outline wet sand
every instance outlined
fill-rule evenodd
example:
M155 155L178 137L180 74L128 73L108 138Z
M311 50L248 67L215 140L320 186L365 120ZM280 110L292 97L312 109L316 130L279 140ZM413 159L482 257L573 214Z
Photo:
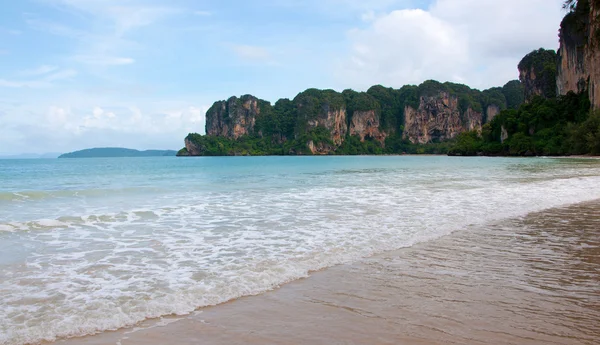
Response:
M145 344L525 344L600 344L600 201L540 212L480 228L464 229L444 238L314 273L309 278L291 283L269 293L243 298L221 305L201 309L191 316L166 318L159 321L150 321L136 328L104 333L95 336L59 341L60 344L117 344L122 345Z

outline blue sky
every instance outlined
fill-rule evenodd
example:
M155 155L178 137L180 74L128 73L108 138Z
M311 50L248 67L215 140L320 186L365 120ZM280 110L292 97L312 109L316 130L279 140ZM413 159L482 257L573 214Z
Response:
M0 153L63 152L97 146L121 146L142 149L152 148L177 149L183 146L183 139L188 132L204 132L204 112L214 101L248 93L272 101L283 97L290 98L308 87L364 90L375 84L397 87L430 79L461 82L477 88L496 86L517 78L516 64L525 53L540 47L556 49L558 25L564 13L560 8L561 0L372 0L290 0L224 1L202 0L21 0L0 3Z

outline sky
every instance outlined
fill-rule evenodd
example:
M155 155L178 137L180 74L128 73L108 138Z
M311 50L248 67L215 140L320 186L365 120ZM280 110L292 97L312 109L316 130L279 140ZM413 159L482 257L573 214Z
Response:
M183 139L190 132L204 133L205 113L212 103L236 95L251 94L273 102L280 98L291 98L307 88L365 91L375 84L398 88L407 84L418 84L428 79L458 82L481 89L502 85L518 77L517 64L524 55L537 48L558 49L558 25L565 14L561 0L176 0L3 0L0 4L0 154L66 152L93 147L125 147L139 149L178 149L183 147Z

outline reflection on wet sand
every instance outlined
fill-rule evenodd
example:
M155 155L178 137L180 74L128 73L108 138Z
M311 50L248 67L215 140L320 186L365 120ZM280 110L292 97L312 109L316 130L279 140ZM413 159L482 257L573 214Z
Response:
M195 315L179 319L165 319L158 323L148 323L137 329L103 333L96 336L62 341L67 344L380 344L600 344L600 201L550 210L482 228L465 229L444 238L371 258L349 265L344 265L314 273L310 278L289 284L278 290L258 296L244 298L225 304L200 310Z

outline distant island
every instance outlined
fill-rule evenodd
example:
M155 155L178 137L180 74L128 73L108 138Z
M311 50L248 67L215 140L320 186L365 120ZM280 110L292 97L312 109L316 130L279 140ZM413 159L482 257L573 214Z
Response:
M98 158L121 157L148 157L171 156L175 156L177 152L173 150L149 150L141 151L133 149L121 148L91 148L60 155L58 158Z

